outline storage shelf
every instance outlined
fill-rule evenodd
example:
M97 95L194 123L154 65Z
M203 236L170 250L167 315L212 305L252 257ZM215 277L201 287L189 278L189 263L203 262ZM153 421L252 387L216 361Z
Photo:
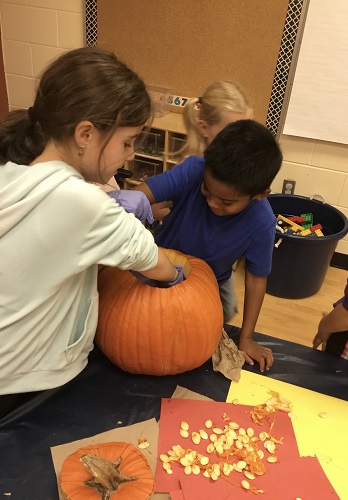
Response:
M164 155L157 156L145 154L140 152L138 152L136 150L135 155L136 157L140 157L149 159L157 161L163 161L164 159Z
M185 129L182 114L171 112L161 117L155 117L152 122L150 132L144 135L144 141L140 143L142 148L152 150L163 149L163 153L158 156L139 151L135 152L134 160L125 162L125 168L134 171L134 177L140 177L144 180L149 177L173 168L181 159L174 156L175 151L179 150L184 143L185 137ZM124 182L124 186L133 186L137 185L141 182L135 178L127 178Z

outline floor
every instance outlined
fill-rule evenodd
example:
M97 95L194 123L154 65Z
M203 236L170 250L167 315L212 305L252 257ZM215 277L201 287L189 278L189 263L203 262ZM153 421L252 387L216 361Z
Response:
M348 277L348 272L344 270L332 267L329 267L323 284L318 293L310 297L303 299L286 299L276 297L266 294L256 327L257 332L298 343L308 346L312 346L312 341L317 331L317 326L322 316L323 312L329 312L332 308L332 304L341 297ZM234 272L236 293L240 312L229 323L239 327L241 327L242 317L244 290L244 265L242 261Z

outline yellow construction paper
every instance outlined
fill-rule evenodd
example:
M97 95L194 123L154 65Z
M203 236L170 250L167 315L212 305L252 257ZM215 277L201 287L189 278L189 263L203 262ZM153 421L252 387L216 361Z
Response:
M293 416L292 421L299 449L300 456L317 455L322 467L341 500L348 500L348 488L347 484L348 470L348 402L299 387L267 377L242 370L240 382L232 382L229 391L226 401L231 402L237 399L239 403L253 406L264 403L270 397L269 390L279 392L281 396L291 401L293 405Z

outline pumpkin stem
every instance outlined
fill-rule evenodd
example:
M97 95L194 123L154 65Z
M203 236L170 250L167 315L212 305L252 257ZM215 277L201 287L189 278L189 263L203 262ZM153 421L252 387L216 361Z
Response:
M137 477L130 477L124 476L118 471L122 460L121 456L115 463L101 457L85 454L80 457L81 461L90 473L92 474L93 478L84 482L85 485L95 488L102 494L102 500L109 500L112 493L118 489L119 485L123 483L137 480Z

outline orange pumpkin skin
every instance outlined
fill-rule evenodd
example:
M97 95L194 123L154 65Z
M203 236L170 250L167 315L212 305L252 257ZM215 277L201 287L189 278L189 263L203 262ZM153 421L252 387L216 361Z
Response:
M215 276L209 265L202 260L173 250L163 249L172 262L184 267L185 281L170 288L157 288L141 283L129 272L106 266L99 274L99 319L96 337L96 344L109 359L120 368L131 373L161 376L181 373L199 367L212 356L220 340L223 324L222 306Z
M84 481L90 480L93 477L80 460L80 457L85 454L89 454L102 457L114 463L122 455L122 461L119 469L121 474L125 476L134 476L139 478L135 481L121 484L117 490L111 494L111 500L146 500L150 497L154 489L154 478L150 467L145 457L136 447L129 443L121 442L111 442L87 446L79 449L67 457L63 463L61 473L61 481L60 485L63 492L68 500L101 500L101 494L94 488L84 485Z

